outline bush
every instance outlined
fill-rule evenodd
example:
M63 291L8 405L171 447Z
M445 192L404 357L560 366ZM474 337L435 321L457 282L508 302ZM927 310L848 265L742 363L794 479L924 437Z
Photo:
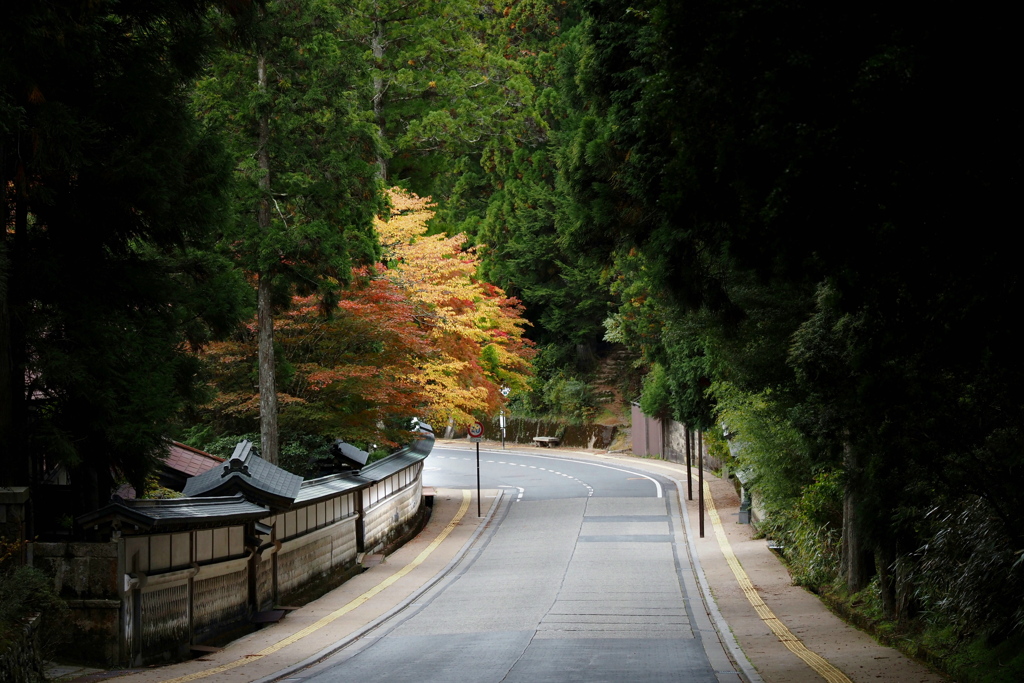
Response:
M596 402L590 386L582 379L563 373L558 373L544 384L542 392L542 400L550 415L565 419L573 422L584 423L592 419L596 411Z
M0 537L0 650L4 649L4 644L19 636L28 618L35 614L43 614L46 626L41 632L44 636L40 642L43 657L52 654L66 637L67 607L54 590L52 580L37 569L19 564L25 546L23 541L10 542Z

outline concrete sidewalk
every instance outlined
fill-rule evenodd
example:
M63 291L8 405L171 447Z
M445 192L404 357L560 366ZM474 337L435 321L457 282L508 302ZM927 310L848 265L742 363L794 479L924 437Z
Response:
M738 523L740 500L731 482L705 473L708 495L704 538L699 538L698 475L693 471L693 501L686 500L686 467L672 462L592 451L540 449L545 454L604 463L610 462L675 479L689 517L689 529L697 559L716 604L742 650L762 680L771 683L800 683L826 680L835 683L937 683L948 680L928 667L884 645L837 617L815 595L793 584L787 569L762 539L755 540L751 526ZM500 450L500 442L481 446ZM447 447L460 447L460 442L448 442ZM516 446L528 452L530 447ZM716 515L720 523L712 523Z
M195 659L168 666L126 671L117 677L118 683L184 683L191 681L270 682L309 665L343 647L390 616L431 586L462 556L497 505L501 492L496 490L482 490L483 517L477 517L475 491L437 489L430 521L418 535L385 559L318 599L289 613L283 620L230 643L221 650ZM116 672L97 672L72 679L79 683L110 678Z

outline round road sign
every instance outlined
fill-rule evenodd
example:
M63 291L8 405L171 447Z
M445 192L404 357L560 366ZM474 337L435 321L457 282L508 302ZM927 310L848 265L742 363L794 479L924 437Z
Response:
M478 438L482 436L484 429L483 425L478 421L476 421L468 427L468 432L470 437L474 438Z

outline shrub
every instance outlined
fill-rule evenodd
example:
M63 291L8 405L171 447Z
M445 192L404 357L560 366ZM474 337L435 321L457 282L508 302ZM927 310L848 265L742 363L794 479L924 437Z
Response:
M0 536L0 650L21 632L28 618L37 613L43 615L47 627L40 632L46 636L39 642L44 651L39 654L46 656L55 651L66 635L67 607L54 590L52 580L37 569L20 564L20 559L23 553L24 541L11 542Z

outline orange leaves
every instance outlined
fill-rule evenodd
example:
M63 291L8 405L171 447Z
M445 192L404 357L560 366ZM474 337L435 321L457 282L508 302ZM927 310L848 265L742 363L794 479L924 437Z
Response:
M380 443L396 440L401 419L417 416L441 426L451 420L461 425L481 414L493 413L504 399L500 387L524 388L533 351L523 334L523 306L495 286L477 279L478 258L474 250L465 248L465 236L427 235L427 223L434 213L431 200L397 190L391 190L391 217L375 222L388 265L353 270L352 285L340 292L340 300L328 311L318 296L293 297L291 309L275 319L275 346L284 361L279 393L281 426L352 440ZM224 420L254 420L258 414L258 397L254 397L255 333L253 321L232 341L210 345L207 356L215 370L218 394L209 407Z
M470 420L473 414L494 412L501 402L500 385L524 386L532 350L522 335L525 324L520 303L505 296L500 288L478 280L476 276L479 260L473 248L465 248L466 236L427 235L427 223L433 215L432 201L395 188L388 192L393 206L390 219L376 221L375 226L386 249L388 262L396 264L387 271L387 277L406 290L412 301L423 308L434 354L419 365L420 375L414 380L426 389L429 400L427 418L442 423L452 420L459 424ZM483 362L484 349L496 348L489 356L497 362Z

